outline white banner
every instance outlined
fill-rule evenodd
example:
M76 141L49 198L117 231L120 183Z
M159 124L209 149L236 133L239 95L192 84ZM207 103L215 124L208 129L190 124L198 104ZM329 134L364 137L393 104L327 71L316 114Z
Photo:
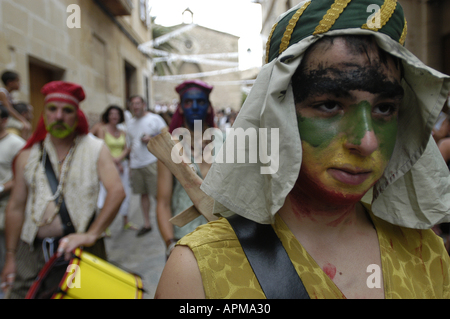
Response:
M162 76L153 76L153 80L158 81L169 81L180 80L203 77L212 76L231 73L235 72L239 72L241 71L238 66L234 68L223 69L219 70L206 72L197 73L185 74L176 75Z

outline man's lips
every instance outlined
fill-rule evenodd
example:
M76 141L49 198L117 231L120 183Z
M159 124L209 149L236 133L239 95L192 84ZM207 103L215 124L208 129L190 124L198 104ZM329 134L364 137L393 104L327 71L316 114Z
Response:
M353 185L359 185L368 179L372 172L371 170L346 167L337 167L333 168L328 168L328 172L332 177L341 182L346 184Z
M66 128L62 122L58 122L56 123L57 122L53 123L50 125L52 129L64 129Z

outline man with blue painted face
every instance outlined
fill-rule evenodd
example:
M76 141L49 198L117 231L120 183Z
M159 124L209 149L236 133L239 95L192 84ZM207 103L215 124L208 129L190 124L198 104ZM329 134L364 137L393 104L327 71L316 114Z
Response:
M205 117L209 107L210 107L208 97L209 94L204 90L200 89L195 85L185 90L181 97L181 109L184 115L185 121L189 129L194 130L194 120L203 120Z
M171 224L168 220L193 205L189 197L181 185L166 166L160 161L158 161L158 181L157 204L157 216L158 224L162 237L166 244L166 256L168 257L176 242L185 235L191 232L201 225L207 222L205 218L201 216L180 228ZM190 80L182 83L175 88L180 97L180 102L177 109L172 118L169 128L170 133L179 128L185 128L189 130L191 137L195 135L202 136L204 131L209 128L214 127L214 112L209 97L213 87L199 80ZM203 179L209 170L211 164L204 161L192 161L198 175ZM202 132L195 132L196 128Z

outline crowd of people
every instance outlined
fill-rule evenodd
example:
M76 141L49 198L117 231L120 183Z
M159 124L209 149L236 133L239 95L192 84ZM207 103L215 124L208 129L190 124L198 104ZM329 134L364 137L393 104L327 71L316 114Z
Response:
M206 221L199 219L184 227L175 227L170 224L169 219L191 205L190 199L165 166L157 162L157 158L147 150L147 142L165 129L172 131L179 126L194 130L193 121L200 120L204 125L202 130L215 126L215 113L208 96L213 88L201 81L186 81L176 88L180 98L179 105L167 123L163 117L148 110L147 102L140 96L131 96L125 109L115 105L109 105L101 116L101 120L90 127L79 105L85 98L84 90L79 84L61 81L50 82L42 88L45 106L37 127L28 140L22 138L25 125L19 126L13 131L8 131L11 116L5 103L0 105L1 116L0 129L0 172L1 182L0 197L1 211L0 250L1 286L9 298L24 298L39 272L52 255L64 255L67 259L73 249L80 246L102 258L107 259L103 238L110 235L108 227L117 214L122 218L123 229L136 231L138 238L153 230L150 220L150 196L157 196L157 222L162 237L166 243L168 257L176 241ZM139 194L144 224L139 227L128 220L130 194ZM32 119L21 110L33 111L26 103L15 104L10 95L6 95L9 105L26 119ZM198 163L198 173L202 178L207 174L210 164ZM15 73L7 71L8 79L4 87L10 87L9 82ZM14 88L19 89L17 83Z
M154 228L150 221L150 195L156 196L157 227L166 245L167 261L156 292L155 298L233 298L324 298L450 298L450 263L447 225L450 221L450 183L449 164L450 124L447 108L435 107L445 105L450 87L450 77L426 66L405 48L406 21L399 3L390 8L381 0L346 1L344 8L336 9L343 2L313 1L305 0L282 15L274 26L267 47L267 62L239 113L214 110L210 97L213 86L198 80L185 81L174 88L180 97L175 109L165 118L148 110L147 103L141 96L131 96L125 109L115 105L107 106L100 122L90 129L80 104L86 97L81 85L62 81L50 82L43 87L44 109L34 132L30 135L29 108L15 109L10 93L20 88L18 76L10 72L3 77L5 88L0 93L0 210L4 224L0 230L1 286L10 298L24 298L40 270L53 254L69 259L73 250L81 246L99 257L107 259L103 237L117 214L122 218L123 228L135 230L137 236L144 236ZM249 154L255 145L234 143L238 131L227 130L230 126L262 132L278 130L277 141L265 133L265 145L277 144L278 171L272 174L260 174L267 162L265 158L241 163L194 161L193 169L202 180L201 190L214 200L213 213L223 218L209 222L202 216L179 228L168 220L194 204L173 173L146 148L150 140L162 132L184 129L192 136L202 136L207 129L216 127L227 133L222 152L240 151ZM358 19L373 2L392 11L383 17L383 27L372 29ZM130 193L140 196L143 225L133 225L128 218ZM10 117L19 123L20 137L5 131ZM199 141L191 139L191 149Z

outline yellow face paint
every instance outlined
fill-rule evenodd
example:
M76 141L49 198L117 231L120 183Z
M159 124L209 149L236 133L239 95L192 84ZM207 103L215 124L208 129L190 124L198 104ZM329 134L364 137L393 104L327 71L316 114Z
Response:
M382 175L388 163L394 148L397 130L397 119L394 112L389 111L379 115L379 108L373 108L366 100L348 107L343 111L333 105L332 117L326 112L318 114L322 116L298 116L299 131L302 141L303 152L301 174L306 181L302 183L312 183L318 190L323 189L326 193L336 195L341 194L342 198L352 197L357 201L369 190Z
M316 185L325 190L337 194L341 194L345 197L350 196L362 197L373 185L381 176L388 163L379 149L375 151L369 156L365 157L351 152L348 148L344 147L346 141L346 137L337 137L325 149L318 149L303 140L302 145L303 150L302 165L302 174L312 180Z
M358 42L348 38L336 38L330 43L323 41L308 53L292 80L298 120L298 126L303 149L302 164L296 186L296 196L301 198L302 209L308 203L310 208L327 206L333 209L338 205L347 206L356 204L381 176L386 168L395 147L397 131L397 116L404 94L401 84L401 71L394 58L382 54L374 41Z

